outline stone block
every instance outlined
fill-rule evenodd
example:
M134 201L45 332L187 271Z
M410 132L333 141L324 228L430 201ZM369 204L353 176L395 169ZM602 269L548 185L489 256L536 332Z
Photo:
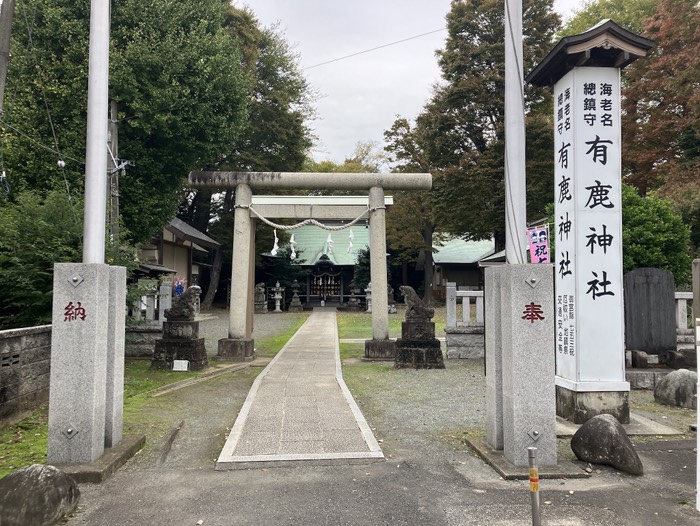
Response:
M632 359L631 361L632 367L637 368L641 368L641 369L649 367L648 357L647 353L643 351L630 351Z
M222 361L231 361L235 362L242 361L251 361L255 358L254 339L220 339L218 343L218 354L214 359Z
M677 352L676 350L663 353L659 354L659 360L662 364L667 366L673 369L679 369L686 368L685 357L683 353Z
M394 361L396 354L396 341L387 339L385 340L365 340L365 347L364 360Z
M446 337L447 359L484 359L484 337L483 333L476 333L472 332L472 328L463 328L469 331L445 329Z
M654 389L656 381L656 372L649 370L644 370L632 371L628 369L626 372L626 379L630 384L630 388L633 389L647 390Z
M396 342L396 356L394 366L396 368L435 369L444 369L445 367L441 347L439 340L414 341L410 340L398 339Z
M402 322L402 338L408 340L431 340L435 338L435 323L428 321L415 321L406 321Z
M195 340L199 338L199 321L165 321L163 324L163 339L174 339Z
M630 422L629 398L629 392L576 392L557 386L556 391L556 397L557 415L575 424L582 424L597 415L608 414L612 415L621 423L626 424Z
M156 341L153 359L151 365L151 369L163 369L168 370L172 369L174 360L185 360L189 361L189 369L193 371L202 370L208 366L208 361L204 341L204 337L196 340L171 340L161 339Z

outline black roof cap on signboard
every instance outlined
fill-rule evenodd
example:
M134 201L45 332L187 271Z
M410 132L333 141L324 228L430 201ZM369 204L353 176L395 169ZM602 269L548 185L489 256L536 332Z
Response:
M568 72L575 67L581 66L598 67L613 67L622 68L640 57L646 56L647 52L655 45L654 41L640 36L625 29L608 19L601 22L585 32L580 34L564 37L532 71L526 76L526 81L536 86L551 87Z

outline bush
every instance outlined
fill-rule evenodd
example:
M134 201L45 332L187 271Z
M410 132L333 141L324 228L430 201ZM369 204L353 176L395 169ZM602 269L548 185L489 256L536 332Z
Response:
M38 325L51 322L52 308L53 266L55 262L81 261L82 202L75 200L71 203L64 191L54 190L43 196L31 191L25 191L11 198L0 198L0 288L2 295L0 306L0 329L5 329Z

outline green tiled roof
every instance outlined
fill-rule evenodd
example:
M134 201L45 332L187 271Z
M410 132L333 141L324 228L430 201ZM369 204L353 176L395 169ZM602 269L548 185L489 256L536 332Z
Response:
M314 266L323 255L327 255L332 264L343 266L355 266L358 251L369 247L369 230L362 222L346 229L332 232L313 225L305 226L286 232L290 239L293 233L296 244L296 249L299 258L304 260L303 266ZM349 234L352 230L353 235L352 248L348 250L350 246ZM332 244L327 243L329 234L332 240ZM331 221L323 223L332 226Z
M437 251L433 253L433 259L435 264L457 264L474 263L485 257L492 255L495 250L495 243L493 239L480 241L466 241L458 238L447 241L443 245L434 247Z

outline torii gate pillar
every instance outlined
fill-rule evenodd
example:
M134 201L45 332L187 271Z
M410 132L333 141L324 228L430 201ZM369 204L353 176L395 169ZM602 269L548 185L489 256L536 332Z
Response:
M407 190L429 190L432 185L432 177L430 173L407 174L345 173L214 172L190 172L188 181L192 187L227 188L236 188L234 218L233 255L230 308L229 337L219 341L217 359L239 361L252 360L255 356L252 335L252 326L254 275L254 232L250 215L252 188L295 189L363 189L369 191L370 224L371 276L373 286L373 299L372 320L373 338L365 343L365 358L393 358L394 341L389 340L388 327L387 276L384 189Z
M252 192L249 184L241 183L235 187L234 224L232 266L228 338L219 340L217 358L225 360L248 361L255 358L254 347L254 342L252 338L252 296L254 273L254 230L250 216L249 208L252 200Z

